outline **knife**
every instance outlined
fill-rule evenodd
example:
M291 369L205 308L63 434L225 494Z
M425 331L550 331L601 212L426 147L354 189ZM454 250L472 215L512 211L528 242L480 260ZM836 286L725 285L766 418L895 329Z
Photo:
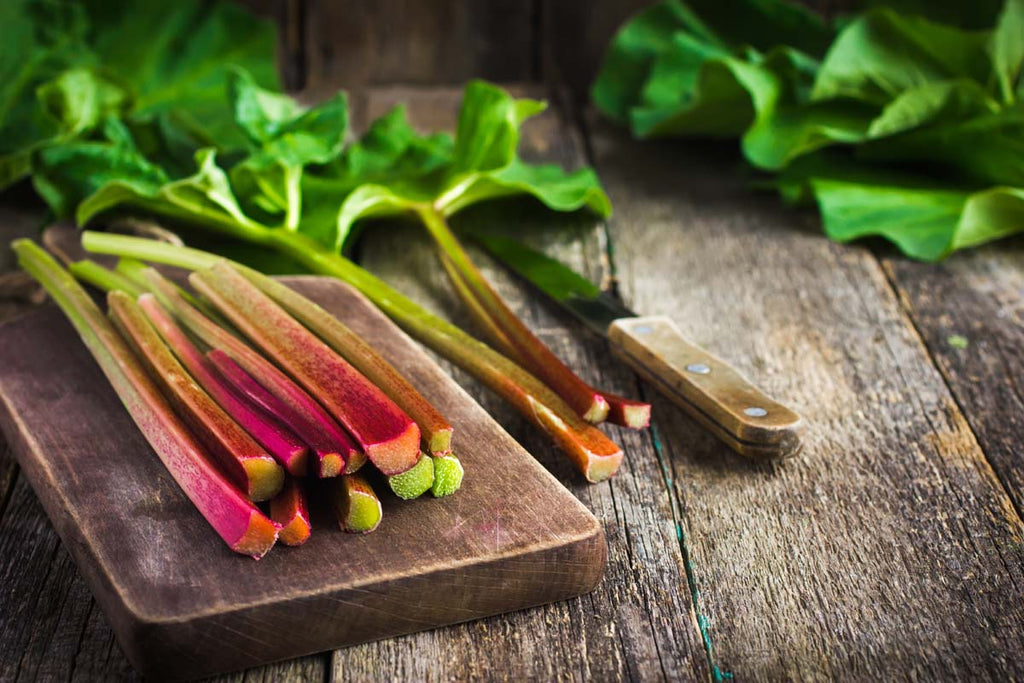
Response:
M779 458L796 455L802 446L804 423L798 414L765 395L727 363L686 340L673 322L665 316L640 316L624 306L614 297L560 262L513 239L497 235L476 233L472 238L513 272L547 295L580 320L588 329L609 340L614 353L717 437L740 454L756 458Z

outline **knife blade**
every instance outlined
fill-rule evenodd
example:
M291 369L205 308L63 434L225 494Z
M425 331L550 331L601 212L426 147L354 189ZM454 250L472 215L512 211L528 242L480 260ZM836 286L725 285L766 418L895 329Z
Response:
M501 263L559 304L593 332L609 340L614 353L712 433L740 454L756 458L781 458L798 454L803 442L804 422L798 414L767 396L727 363L686 340L672 320L664 316L641 316L627 308L616 298L562 263L511 238L492 234L477 234L472 237Z

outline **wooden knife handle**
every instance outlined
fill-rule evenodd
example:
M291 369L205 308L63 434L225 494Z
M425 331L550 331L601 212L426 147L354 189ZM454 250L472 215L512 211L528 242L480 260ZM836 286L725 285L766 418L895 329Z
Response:
M613 349L641 375L732 448L743 455L760 458L788 457L796 454L801 449L804 425L799 415L763 394L731 366L686 340L672 321L664 316L621 318L611 324L608 331Z

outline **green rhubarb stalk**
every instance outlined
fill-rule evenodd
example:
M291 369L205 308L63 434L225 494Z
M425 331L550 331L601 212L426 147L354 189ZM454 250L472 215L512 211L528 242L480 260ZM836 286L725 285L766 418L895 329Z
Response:
M233 551L260 558L274 545L278 533L274 524L233 486L208 460L200 443L173 411L141 363L86 292L51 256L29 240L16 240L12 245L22 268L40 282L68 318L96 361L135 423L168 471L199 512Z
M485 384L551 437L590 482L602 481L613 475L621 462L623 451L601 432L581 419L571 407L541 381L504 356L449 322L426 311L383 281L337 253L328 251L303 234L276 230L246 231L246 238L280 250L314 272L339 278L356 287L408 333ZM85 231L83 235L83 247L90 252L126 256L191 269L200 269L216 263L221 257L188 247L181 247L142 238Z
M124 292L113 291L108 293L109 314L116 327L145 364L179 413L218 459L228 476L255 502L266 501L278 494L284 484L284 470L260 444L220 406L197 382L180 363L161 337L137 302Z
M320 404L273 364L241 340L214 323L182 298L175 287L154 269L147 268L145 275L159 301L166 307L197 337L207 345L226 354L257 382L290 409L294 419L287 424L298 433L314 452L316 473L321 478L335 477L344 471L355 472L365 461L365 456L348 435L323 409Z
M332 503L339 526L342 530L351 533L369 533L378 527L382 518L382 507L379 499L366 479L359 473L342 475L332 482Z
M443 497L455 493L461 486L464 475L464 469L459 459L455 455L450 454L433 458L434 480L431 487L433 497Z
M123 257L118 259L115 267L116 271L146 291L150 291L151 285L145 275L147 264L137 259ZM172 285L180 296L191 306L197 309L205 316L228 331L235 332L228 322L210 305L168 279L167 282Z
M124 291L131 296L136 298L147 290L145 289L122 274L106 268L98 263L87 259L71 263L68 268L72 275L78 280L91 285L105 292L116 290Z
M207 269L193 272L188 280L193 288L205 297L268 357L305 387L350 434L377 468L386 475L400 474L415 465L419 454L420 432L417 424L375 385L242 275L226 261L220 261Z
M290 314L302 323L376 385L414 420L420 429L424 448L431 454L442 455L451 451L452 427L445 417L410 384L383 356L334 316L314 302L287 286L253 269L237 266L242 274Z
M636 420L630 413L646 405L599 391L586 383L574 373L512 312L471 260L439 211L427 204L417 207L417 213L438 246L445 269L460 296L491 338L514 360L547 384L578 412L587 422L598 423L604 421L612 410L608 399L629 402L629 406L618 405L613 412L613 417L626 426L636 426Z
M404 500L414 499L431 489L435 479L433 457L421 452L415 465L405 472L387 477L389 486L396 495Z

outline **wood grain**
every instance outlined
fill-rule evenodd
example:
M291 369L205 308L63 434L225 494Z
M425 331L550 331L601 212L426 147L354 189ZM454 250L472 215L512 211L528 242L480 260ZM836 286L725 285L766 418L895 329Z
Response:
M787 399L809 422L804 455L775 465L756 465L729 453L670 405L655 404L655 425L670 466L686 546L715 670L753 679L1013 679L1024 675L1024 526L873 256L860 247L834 245L822 237L812 215L781 210L775 197L751 195L734 173L732 150L692 143L637 144L591 120L594 159L617 210L611 225L621 289L635 310L673 317L690 339L734 364L773 395Z
M889 254L883 261L885 271L898 290L901 301L929 349L954 397L1019 513L1024 509L1024 451L1021 447L1021 436L1024 432L1024 240L1019 237L954 255L942 264L919 264Z
M562 599L592 589L603 572L607 551L598 522L379 312L341 282L304 277L289 282L333 312L379 350L445 413L457 430L456 447L467 471L466 485L455 497L406 503L384 496L386 523L372 535L343 535L326 516L315 518L316 534L298 550L279 549L256 563L233 555L219 542L154 457L60 312L53 307L8 323L0 331L3 346L12 352L12 361L0 369L1 421L25 472L136 668L145 675L188 677L222 671ZM60 599L60 592L49 591L47 599Z
M308 89L321 93L342 88L353 90L369 84L382 85L394 83L439 85L457 83L476 76L498 81L525 81L535 77L534 68L533 3L514 0L500 0L484 3L465 2L460 0L382 0L375 2L320 0L307 0L305 47L308 67L306 83Z

